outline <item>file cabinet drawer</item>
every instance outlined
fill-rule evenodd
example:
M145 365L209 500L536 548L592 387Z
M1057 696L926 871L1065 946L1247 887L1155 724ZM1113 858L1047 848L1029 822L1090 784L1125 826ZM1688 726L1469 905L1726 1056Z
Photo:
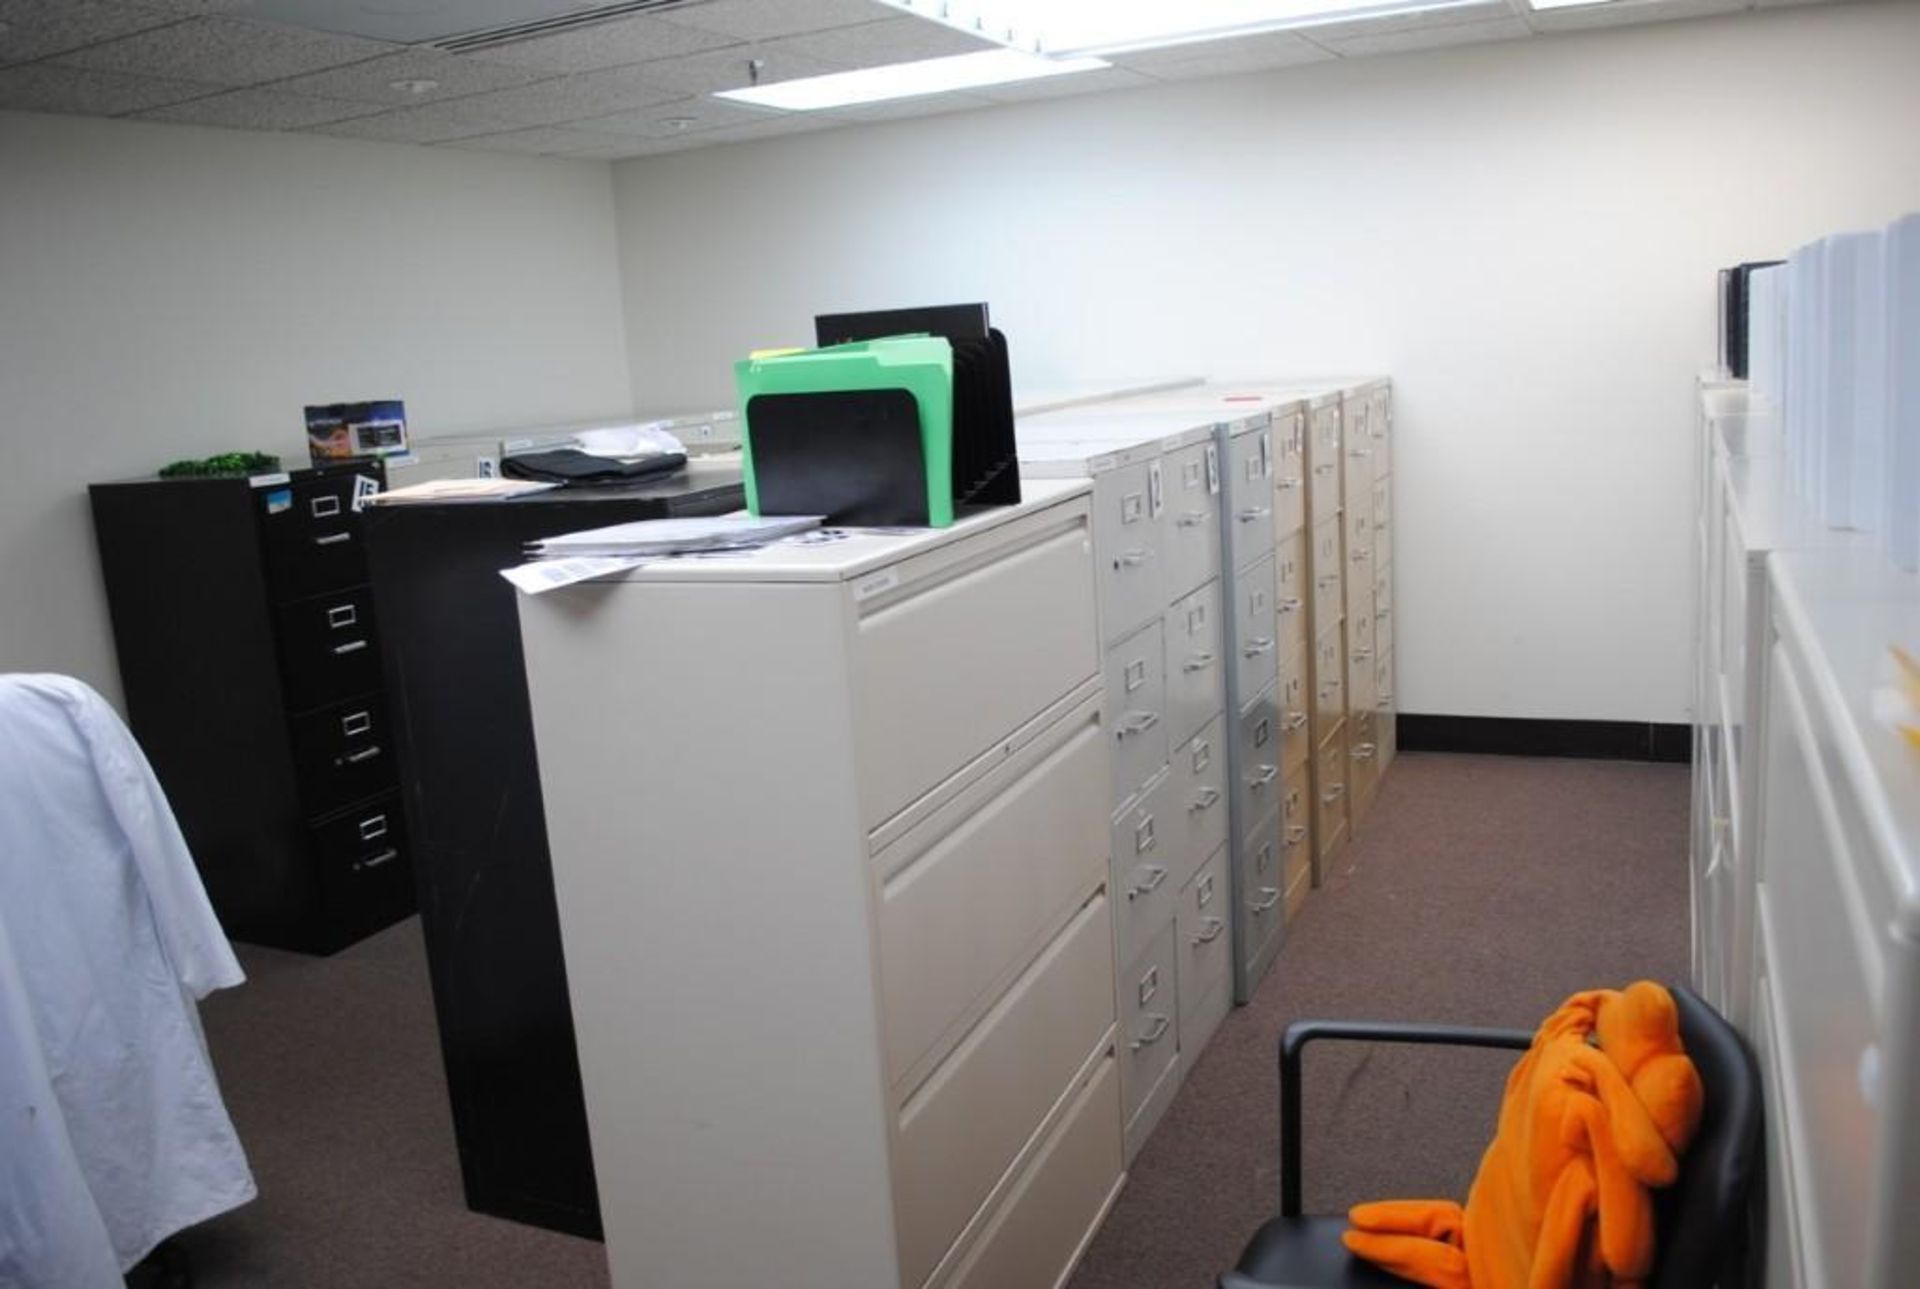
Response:
M1240 904L1240 942L1237 950L1251 980L1257 980L1271 956L1269 950L1277 946L1277 934L1284 920L1284 882L1279 814L1274 813L1252 828L1242 844L1242 860L1238 893Z
M888 1079L898 1093L917 1085L1042 946L1046 934L1106 878L1110 836L1105 825L1110 787L1099 698L1090 700L875 855L878 953Z
M1374 553L1366 551L1350 552L1348 559L1345 604L1346 615L1351 618L1355 612L1364 609L1371 618L1375 584Z
M1342 461L1341 448L1341 413L1336 402L1311 409L1309 414L1308 475L1308 522L1315 527L1335 517L1341 508Z
M1119 985L1118 1005L1119 1017L1118 1054L1121 1062L1123 1119L1130 1150L1136 1148L1150 1111L1160 1108L1156 1095L1163 1081L1174 1073L1178 1047L1176 961L1176 927L1172 919L1123 972Z
M1116 1125L1120 1119L1120 1084L1117 1057L1108 1052L1069 1101L1059 1122L1039 1144L951 1273L938 1276L928 1289L1004 1289L1009 1286L1051 1286L1060 1284L1122 1178L1123 1163Z
M1176 937L1178 942L1177 987L1179 1006L1179 1037L1184 1059L1190 1063L1204 1047L1231 1006L1231 942L1232 899L1226 849L1218 848L1181 891L1176 916Z
M1240 782L1239 787L1242 819L1261 818L1275 810L1280 793L1281 760L1283 749L1276 689L1271 685L1255 699L1239 717Z
M1318 751L1318 768L1314 784L1316 796L1314 825L1317 833L1329 836L1343 830L1346 824L1349 787L1348 748L1348 728L1343 725L1328 736Z
M1350 564L1357 563L1364 554L1370 554L1373 548L1371 516L1365 506L1348 507L1343 513L1344 525L1344 545L1347 558Z
M1349 647L1348 688L1347 696L1348 712L1356 714L1373 710L1378 704L1377 678L1378 674L1377 664L1372 650Z
M1382 567L1392 563L1392 540L1394 528L1392 522L1382 525L1376 525L1373 535L1372 550L1372 561L1375 567Z
M415 895L407 837L398 794L363 804L309 830L322 919L341 943L360 938L393 922L413 910Z
M1309 687L1307 675L1308 660L1303 654L1282 667L1278 692L1283 748L1281 761L1285 774L1310 760L1311 750Z
M276 609L283 685L290 711L300 712L380 689L380 667L370 591L363 587L285 604Z
M1163 461L1155 460L1124 467L1096 476L1094 494L1094 553L1098 571L1101 638L1110 644L1122 638L1164 607L1167 601L1164 524Z
M1391 486L1388 480L1381 478L1374 481L1371 490L1371 512L1370 517L1376 531L1389 527L1391 522Z
M855 621L848 655L861 812L871 831L1097 673L1099 666L1085 504L1072 502L1046 508L971 541L933 551L880 570L843 590ZM928 671L931 658L943 659L938 675Z
M1307 573L1306 534L1301 530L1280 537L1276 544L1274 563L1276 589L1275 614L1283 641L1289 636L1289 626L1304 635L1309 582Z
M1322 633L1342 616L1344 608L1344 585L1341 527L1337 516L1316 527L1312 536L1311 572L1313 588L1313 630Z
M309 817L317 817L395 786L397 773L384 698L374 694L290 719L290 729L295 767L303 807Z
M289 600L366 582L367 576L359 517L352 506L356 478L366 478L377 487L378 475L357 476L344 473L331 473L280 486L255 489L253 501L258 517L272 595Z
M1351 821L1356 825L1372 799L1377 780L1378 766L1378 748L1376 728L1376 713L1366 709L1355 716L1351 729L1348 749Z
M1174 600L1220 574L1220 478L1217 449L1213 443L1198 443L1169 454L1161 463L1167 497L1164 530L1167 552L1166 596Z
M1224 707L1226 665L1222 658L1220 581L1212 581L1170 607L1166 620L1168 672L1166 680L1169 741L1176 746L1192 738L1202 726Z
M1397 705L1395 699L1395 682L1392 651L1382 651L1377 656L1375 670L1375 683L1374 704L1375 710L1394 709Z
M1276 497L1272 482L1272 437L1270 428L1264 425L1258 428L1245 430L1229 440L1230 480L1228 503L1232 509L1230 532L1232 569L1242 570L1272 551L1275 537L1274 512Z
M1228 806L1225 789L1228 770L1227 748L1223 742L1224 716L1216 716L1200 734L1173 752L1170 769L1173 777L1173 819L1179 830L1174 840L1173 853L1181 858L1182 870L1176 874L1183 885L1192 875L1193 868L1226 842L1228 835Z
M1276 675L1279 644L1274 606L1276 580L1271 556L1235 575L1237 695L1240 702L1270 685Z
M1372 462L1373 472L1376 478L1384 478L1392 473L1392 411L1390 391L1383 389L1375 391L1370 397L1372 402L1371 427L1374 448Z
M1127 961L1140 952L1172 917L1181 874L1191 868L1176 851L1183 835L1184 804L1177 799L1171 770L1162 773L1136 801L1113 819L1110 844L1115 940L1120 960Z
M1316 738L1323 738L1343 717L1347 709L1343 677L1345 668L1344 646L1344 631L1339 623L1324 633L1316 643L1315 652L1313 724Z
M1103 668L1108 709L1114 803L1123 802L1139 790L1166 764L1169 743L1162 621L1157 619L1108 651Z
M894 1198L903 1283L921 1285L1052 1110L1112 1023L1113 970L1104 896L1096 896L997 1002L954 1052L900 1108L894 1156Z
M1280 823L1283 885L1290 897L1297 880L1311 876L1311 834L1312 800L1310 766L1303 764L1289 771L1286 778Z
M1365 397L1345 400L1343 409L1344 429L1344 507L1350 511L1368 509L1374 473L1372 462L1374 451L1369 405Z
M1284 537L1304 527L1306 515L1306 463L1305 418L1303 413L1293 412L1276 420L1271 428L1275 445L1274 485L1275 495L1274 528L1277 535Z
M1376 741L1378 749L1376 759L1379 773L1383 776L1397 752L1397 712L1389 705L1383 704L1376 712Z

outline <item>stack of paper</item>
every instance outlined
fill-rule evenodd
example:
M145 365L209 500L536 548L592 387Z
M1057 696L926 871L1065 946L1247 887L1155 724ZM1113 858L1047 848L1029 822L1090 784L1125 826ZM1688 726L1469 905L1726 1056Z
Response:
M602 557L641 557L756 547L788 535L820 526L822 516L751 517L742 514L716 517L646 520L559 535L529 543L528 552L531 558Z

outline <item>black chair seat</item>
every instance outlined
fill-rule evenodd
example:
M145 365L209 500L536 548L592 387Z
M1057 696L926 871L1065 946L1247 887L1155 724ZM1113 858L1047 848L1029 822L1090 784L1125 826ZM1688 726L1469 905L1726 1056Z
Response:
M1287 1286L1313 1286L1322 1289L1403 1289L1412 1284L1351 1255L1341 1242L1341 1234L1349 1227L1345 1216L1298 1216L1273 1218L1262 1226L1244 1251L1235 1272L1260 1285Z

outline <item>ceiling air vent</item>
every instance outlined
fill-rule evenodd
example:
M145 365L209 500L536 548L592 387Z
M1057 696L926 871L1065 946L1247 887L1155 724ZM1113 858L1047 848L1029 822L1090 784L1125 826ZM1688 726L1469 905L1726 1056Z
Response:
M503 25L433 42L437 47L450 53L470 53L534 38L588 27L632 15L681 8L689 4L691 0L625 0L588 9L575 9L569 13Z

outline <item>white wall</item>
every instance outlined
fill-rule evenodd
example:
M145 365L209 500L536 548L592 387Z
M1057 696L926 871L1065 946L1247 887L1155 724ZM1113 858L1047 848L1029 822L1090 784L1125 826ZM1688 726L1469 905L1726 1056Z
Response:
M232 132L153 124L0 113L0 613L0 670L60 670L119 694L85 491L88 482L141 475L180 457L259 448L305 463L302 407L310 402L403 397L416 435L477 430L630 410L609 174L607 166L311 137Z
M1011 339L1018 383L1177 372L1246 375L1382 368L1396 379L1400 695L1404 710L1433 713L1675 721L1685 719L1689 690L1691 376L1712 357L1714 269L1920 206L1920 5L1807 9L1291 69L1259 76L1001 108L647 159L615 166L633 378L640 403L697 405L731 397L731 361L757 345L810 342L813 312L984 298Z

